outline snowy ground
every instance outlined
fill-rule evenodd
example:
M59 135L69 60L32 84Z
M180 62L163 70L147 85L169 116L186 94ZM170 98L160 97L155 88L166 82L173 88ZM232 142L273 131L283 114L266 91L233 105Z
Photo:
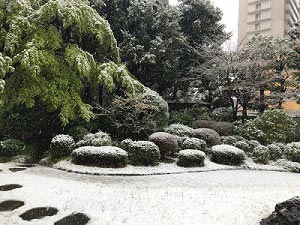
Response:
M115 176L95 176L74 174L43 167L28 168L27 170L13 173L8 170L9 164L0 164L0 185L16 183L24 186L21 188L6 192L0 192L0 201L15 199L25 201L24 206L12 212L0 212L0 225L49 225L73 212L83 212L91 217L90 225L120 225L124 224L133 225L244 225L252 225L259 224L260 219L266 217L273 211L275 204L300 194L300 174L278 172L256 171L218 171L212 172L154 176L123 177ZM56 207L59 211L58 215L30 222L23 221L17 216L30 208L41 206Z

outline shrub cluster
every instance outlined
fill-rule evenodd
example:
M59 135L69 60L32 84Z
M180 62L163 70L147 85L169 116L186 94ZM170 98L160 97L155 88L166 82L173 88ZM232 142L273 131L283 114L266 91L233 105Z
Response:
M182 124L171 124L170 126L165 129L165 132L175 135L183 137L185 136L189 137L193 137L195 134L195 133L194 129L189 127Z
M96 147L94 146L85 146L75 149L72 153L72 162L75 164L88 166L92 166L112 168L117 168L124 167L127 165L128 159L128 153L122 149L117 147L109 146Z
M52 159L59 159L61 158L70 156L75 147L75 143L74 139L70 136L61 134L56 136L51 140L50 149L50 155Z
M284 150L284 154L285 158L289 160L295 162L299 162L300 164L300 142L294 142L287 144Z
M183 150L178 153L178 158L177 165L183 167L202 167L204 166L204 162L206 155L204 152L198 150L186 149L188 150Z
M6 139L8 140L1 141L0 144L0 157L11 157L19 155L25 147L24 143L18 140L14 139Z
M228 165L241 165L245 158L245 156L244 152L240 149L233 146L227 145L216 145L212 147L211 152L211 161L215 162L216 163Z
M221 135L227 135L225 136L232 135L234 130L234 126L232 123L228 122L224 122L208 120L198 120L194 122L193 125L194 128L207 128L215 130L215 131Z
M255 162L258 163L263 164L267 164L268 162L271 158L269 148L265 146L261 145L256 147L255 147L252 153L252 157Z
M134 165L145 166L153 166L158 164L159 162L160 156L161 158L159 147L155 144L153 142L145 141L134 141L129 143L128 148L128 153L130 164Z
M182 149L194 149L199 150L205 152L207 151L207 145L205 141L197 138L188 138L186 139L185 139L182 145Z
M97 147L104 146L108 146L112 144L112 141L110 135L104 132L100 131L94 134L88 134L83 137L83 139L76 143L77 148L78 147L87 146L99 146Z
M68 132L69 135L73 137L74 141L77 142L81 140L85 135L89 134L89 131L85 128L81 126L75 126L77 127L72 127Z

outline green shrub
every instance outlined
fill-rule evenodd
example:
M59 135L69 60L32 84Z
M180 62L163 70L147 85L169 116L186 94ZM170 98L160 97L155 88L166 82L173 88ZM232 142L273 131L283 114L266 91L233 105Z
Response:
M195 132L193 128L186 126L182 124L172 124L166 128L165 131L165 132L175 135L183 137L185 136L189 137L193 137L195 134Z
M262 115L253 120L248 121L244 124L239 124L236 128L235 132L239 135L244 137L249 140L256 140L263 144L269 144L275 142L286 142L284 143L291 142L295 138L295 134L297 125L296 122L291 119L284 111L280 110L273 110L266 112Z
M242 164L245 158L245 153L240 149L230 145L216 145L212 147L211 152L211 161L215 162L216 163L228 165L238 165Z
M249 144L245 141L239 141L235 143L234 146L240 149L242 149L248 156L252 151L252 150Z
M93 122L92 127L108 132L116 139L123 140L127 138L138 139L145 139L152 133L161 130L167 126L169 117L168 105L159 94L147 88L146 88L144 92L139 94L128 94L123 97L117 97L113 99L110 105L104 109L98 109L97 118Z
M178 146L177 137L174 135L168 133L162 132L157 132L150 135L149 140L157 145L159 148L162 160L167 155L171 155L173 156L177 150Z
M300 164L300 142L295 142L287 144L284 150L284 154L285 158L289 160L295 162L299 162Z
M178 111L172 111L171 113L170 111L170 116L169 123L172 124L183 124L188 125L188 126L192 124L194 119L192 115L188 114L186 111L182 112Z
M207 128L197 128L199 129L195 129L195 137L204 140L207 144L208 146L212 146L217 145L221 143L221 138L219 134L215 131L211 129Z
M238 142L237 138L234 136L221 136L221 143L224 144L229 145L233 145L237 142Z
M214 130L221 135L232 135L234 130L234 126L232 123L228 122L224 122L208 120L198 120L194 122L193 125L194 128L209 128Z
M109 146L113 143L112 142L110 135L104 132L100 131L94 134L88 134L83 137L83 139L76 143L77 148L78 147L87 146L99 146L97 147L104 146Z
M204 161L206 156L204 152L197 150L189 149L185 149L187 150L183 150L178 153L178 158L177 165L183 167L203 167L204 165Z
M129 148L130 144L134 141L131 139L126 139L120 142L122 143L120 144L121 148L127 151L129 151Z
M1 141L0 144L0 157L11 157L16 156L20 154L21 154L25 147L24 143L18 140L14 139L6 139L8 140Z
M270 159L271 155L270 157L270 152L268 147L261 145L256 147L255 147L252 153L252 157L254 161L254 162L262 164L267 164Z
M256 146L257 147L261 145L260 142L259 142L255 140L251 140L247 142L249 145L251 149L252 152Z
M89 134L89 131L85 128L81 126L77 126L72 128L68 131L68 134L73 137L74 141L77 142L81 140L85 135Z
M61 159L61 158L70 156L75 147L75 143L74 139L70 136L61 134L56 136L51 140L50 149L50 155L52 159Z
M117 147L109 146L96 147L94 146L85 146L75 149L72 153L72 161L73 163L78 165L93 166L109 168L117 168L124 167L127 165L128 159L128 153L122 149Z
M205 152L207 151L207 145L205 141L197 138L188 138L183 142L182 147L182 149L192 149L199 150Z
M270 156L270 160L276 161L277 160L281 158L282 158L283 152L283 147L281 147L281 144L271 144L267 146L269 150Z
M157 165L161 156L160 151L158 146L152 142L146 141L134 141L129 144L129 148L128 152L130 164L134 165L147 166L151 165L152 166Z

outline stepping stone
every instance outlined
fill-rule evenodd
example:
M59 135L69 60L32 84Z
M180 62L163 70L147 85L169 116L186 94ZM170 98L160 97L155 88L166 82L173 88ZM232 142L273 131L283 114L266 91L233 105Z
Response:
M54 223L54 225L84 225L88 223L90 219L88 216L82 213L75 213L77 214L72 214L63 218L60 220Z
M17 167L19 168L10 168L8 169L12 172L17 172L26 170L28 168Z
M37 166L33 164L21 164L17 166L22 167L31 168Z
M4 201L0 203L0 212L7 211L12 211L23 206L25 203L23 201L11 200L7 200L9 201Z
M19 188L21 188L24 186L17 184L7 184L9 185L4 185L0 186L0 191L8 191Z
M58 212L59 211L55 208L51 207L37 207L39 208L34 208L29 210L19 216L24 220L29 221L36 219L41 219L48 216L53 216L57 214Z

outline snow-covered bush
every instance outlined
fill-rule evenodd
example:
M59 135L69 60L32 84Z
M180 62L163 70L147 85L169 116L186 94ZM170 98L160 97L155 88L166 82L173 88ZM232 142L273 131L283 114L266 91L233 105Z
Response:
M254 148L260 146L261 145L260 142L259 142L255 140L249 140L251 141L247 141L247 142L252 150L252 152Z
M74 141L77 142L81 140L85 135L89 134L89 131L85 128L81 126L77 126L72 128L68 131L68 134L73 137Z
M77 148L78 147L87 146L99 146L97 147L104 146L108 146L112 144L112 141L110 135L104 132L98 131L100 132L94 133L96 134L91 134L91 133L84 136L83 139L76 143Z
M195 129L195 137L204 140L207 144L208 146L212 146L217 145L221 143L221 139L219 134L214 130L207 128L197 128L199 129Z
M182 149L183 142L190 137L184 136L185 137L178 136L176 135L177 142L178 144L178 148L181 149Z
M154 134L150 135L149 140L157 145L159 148L162 159L163 157L164 159L165 155L174 155L177 150L178 146L177 140L176 136L168 133L162 132L158 132L156 133L152 133Z
M75 142L73 138L71 136L62 134L61 135L57 135L51 140L50 149L50 155L52 159L59 159L65 157L70 156L75 147Z
M237 142L237 138L234 136L221 136L221 143L224 144L229 145L233 145Z
M285 158L289 160L295 162L299 162L300 164L300 142L294 142L287 144L284 150L284 154Z
M253 151L252 152L252 157L254 161L254 162L262 164L267 164L270 159L270 155L269 148L265 146L261 145L256 147L255 147Z
M6 139L8 140L1 141L0 144L0 157L12 157L17 155L21 153L25 146L24 143L18 140L14 139Z
M158 146L152 142L148 141L134 141L129 143L128 153L129 157L130 164L134 165L147 166L151 165L152 166L157 165L161 156L160 151Z
M194 128L207 128L212 129L216 131L221 135L231 135L233 134L234 126L232 123L228 122L224 122L209 120L198 120L194 122L193 125Z
M235 143L234 146L244 151L247 155L251 153L253 149L251 149L250 145L245 141L239 141Z
M276 161L277 160L281 158L282 158L283 152L283 147L282 149L283 145L281 148L281 144L271 144L267 146L269 150L270 158L270 160Z
M212 147L211 152L211 161L212 161L216 163L228 165L241 165L245 158L245 154L243 150L240 149L230 145L216 145Z
M126 150L127 152L129 149L130 144L134 141L131 139L127 139L123 140L120 144L122 149Z
M178 158L177 165L183 167L202 167L204 166L204 162L206 155L204 152L197 150L189 149L185 149L187 150L183 150L178 153Z
M183 142L182 147L182 149L194 149L199 150L205 152L206 152L207 146L206 142L203 140L196 138L188 138Z
M195 133L193 128L180 124L171 124L170 126L165 129L165 132L175 135L183 137L184 136L193 137Z
M109 168L117 168L124 167L127 165L128 159L128 153L124 150L120 148L111 146L104 146L100 147L90 146L83 146L85 147L80 147L76 149L72 152L72 161L73 163L78 165L93 166Z

